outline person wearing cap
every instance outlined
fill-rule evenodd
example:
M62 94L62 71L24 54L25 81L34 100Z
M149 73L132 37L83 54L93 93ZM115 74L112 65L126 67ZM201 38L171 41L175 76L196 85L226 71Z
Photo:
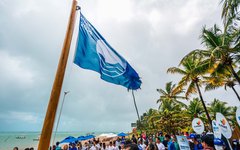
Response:
M204 136L203 136L201 140L202 140L202 142L203 150L214 150L214 136L209 134L208 134Z
M214 138L214 146L216 150L224 150L224 148L225 144L224 144L223 140L222 140L218 138Z
M77 150L76 143L74 141L72 144L72 147L68 149L71 150Z
M197 139L197 138L196 134L192 133L192 135L191 133L189 137L192 141L191 143L190 141L190 146L191 150L203 150L203 146L202 145Z
M160 142L163 142L164 141L164 137L162 131L160 131L159 134Z

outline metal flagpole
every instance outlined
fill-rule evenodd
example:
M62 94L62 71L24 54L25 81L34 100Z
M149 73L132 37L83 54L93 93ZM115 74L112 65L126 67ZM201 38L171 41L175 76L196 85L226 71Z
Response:
M61 94L62 85L65 73L68 57L72 38L74 27L76 16L77 1L73 0L72 3L72 7L67 30L65 37L64 43L62 49L61 55L59 61L57 70L51 93L47 110L41 134L40 139L38 146L38 150L48 150L50 145L51 136L52 136L53 127L55 119L57 107L59 102L60 92Z
M141 122L138 110L136 103L134 92L132 89L132 94L134 102L134 104L136 111L139 122L139 123L141 127ZM141 130L141 129L140 128L140 130Z
M59 123L62 112L63 106L65 99L66 95L71 91L67 91L67 93L65 90L64 94L62 104L60 108L60 110L57 122L55 132L53 138L52 146L53 144L54 146L56 135L58 128Z

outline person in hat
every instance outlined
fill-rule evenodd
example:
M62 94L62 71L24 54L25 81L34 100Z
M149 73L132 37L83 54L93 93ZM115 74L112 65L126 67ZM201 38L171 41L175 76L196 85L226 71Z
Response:
M224 140L222 140L218 138L214 138L214 146L216 150L224 150L225 145L223 141Z
M162 131L160 131L159 134L160 142L163 142L165 138L163 135Z
M77 150L76 143L74 141L72 144L72 147L68 149L71 150Z
M203 136L201 140L202 140L202 142L203 150L214 150L214 136L210 134L206 134L208 135Z
M202 145L197 139L197 135L193 133L191 134L190 134L189 138L193 141L190 142L190 146L191 150L203 150L203 146Z

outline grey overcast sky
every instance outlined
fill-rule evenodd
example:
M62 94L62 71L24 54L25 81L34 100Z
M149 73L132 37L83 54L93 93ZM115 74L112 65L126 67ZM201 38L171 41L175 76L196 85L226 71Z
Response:
M144 113L150 108L157 108L156 100L160 97L156 90L158 88L164 88L166 82L171 81L177 82L181 76L166 73L167 68L177 66L182 57L190 51L194 49L202 47L199 38L200 33L203 26L211 27L216 23L221 25L220 15L221 9L220 0L127 0L80 0L79 3L85 16L105 38L135 69L141 77L143 83L141 89L136 92L136 99L140 114ZM72 1L68 0L0 0L0 23L1 27L0 34L0 131L41 131L46 110L65 34ZM135 122L137 118L131 94L124 87L108 83L100 79L98 73L91 71L82 69L73 64L72 61L76 43L76 37L78 32L79 12L78 15L70 55L62 92L67 91L71 91L66 97L61 119L59 126L59 131L131 131L130 122ZM226 91L220 89L216 91L203 93L204 99L209 102L215 97L221 100L229 102L230 105L239 106L239 102L231 90Z

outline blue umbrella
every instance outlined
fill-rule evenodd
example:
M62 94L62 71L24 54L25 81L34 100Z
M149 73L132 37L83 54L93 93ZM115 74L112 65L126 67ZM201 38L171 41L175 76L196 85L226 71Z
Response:
M76 139L79 141L87 140L86 139L86 137L84 136L80 136Z
M77 141L78 140L74 137L72 136L68 136L70 137L67 137L63 140L59 143L69 143Z
M122 132L117 135L122 137L124 136L127 136L128 134Z
M88 135L84 137L86 138L84 139L88 140L96 137L93 135Z

